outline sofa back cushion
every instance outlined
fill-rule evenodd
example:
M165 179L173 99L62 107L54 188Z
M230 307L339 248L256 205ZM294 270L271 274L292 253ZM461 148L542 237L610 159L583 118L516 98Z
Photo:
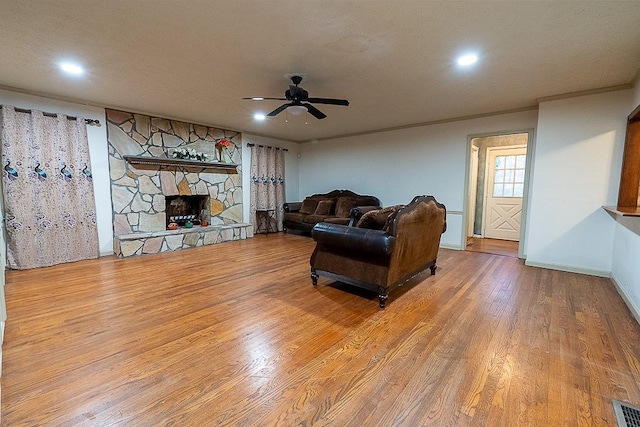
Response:
M314 213L318 203L318 199L310 198L306 198L303 202L301 207L299 211L299 213L306 214L312 214Z
M326 200L321 200L319 201L313 214L316 215L326 216L330 215L334 203L334 199L328 199Z
M351 209L356 206L356 199L351 197L341 197L337 199L335 214L336 217L341 218L348 218L350 214Z
M380 206L380 202L379 201L376 197L370 196L360 196L362 197L357 197L355 198L356 202L356 206Z

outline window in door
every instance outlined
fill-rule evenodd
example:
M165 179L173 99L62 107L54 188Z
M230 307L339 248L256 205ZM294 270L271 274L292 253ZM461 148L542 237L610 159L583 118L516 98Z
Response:
M493 197L523 197L524 191L525 169L526 155L521 154L517 155L498 155L495 159L495 164L493 193Z

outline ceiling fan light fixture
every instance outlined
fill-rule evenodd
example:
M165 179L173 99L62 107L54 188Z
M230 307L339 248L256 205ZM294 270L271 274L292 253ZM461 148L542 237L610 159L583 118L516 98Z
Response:
M306 113L308 111L306 107L301 105L292 105L287 108L287 112L293 115L299 116Z

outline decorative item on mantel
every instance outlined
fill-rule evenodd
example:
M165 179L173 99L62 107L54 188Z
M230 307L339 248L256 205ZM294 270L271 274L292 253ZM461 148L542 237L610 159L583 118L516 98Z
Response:
M215 146L217 150L218 154L218 161L224 163L225 161L223 157L223 151L227 149L231 145L230 141L224 138L217 140Z
M199 152L192 149L186 148L182 148L180 149L175 149L172 154L172 158L191 160L196 160L204 162L207 161L208 157L206 153Z

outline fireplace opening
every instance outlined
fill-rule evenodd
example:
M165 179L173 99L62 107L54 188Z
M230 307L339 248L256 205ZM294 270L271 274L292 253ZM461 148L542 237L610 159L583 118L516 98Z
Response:
M201 214L203 211L207 211L209 203L209 196L165 196L166 205L165 208L167 223L167 227L170 222L175 222L180 226L184 226L188 220L189 221L196 225L200 224Z

